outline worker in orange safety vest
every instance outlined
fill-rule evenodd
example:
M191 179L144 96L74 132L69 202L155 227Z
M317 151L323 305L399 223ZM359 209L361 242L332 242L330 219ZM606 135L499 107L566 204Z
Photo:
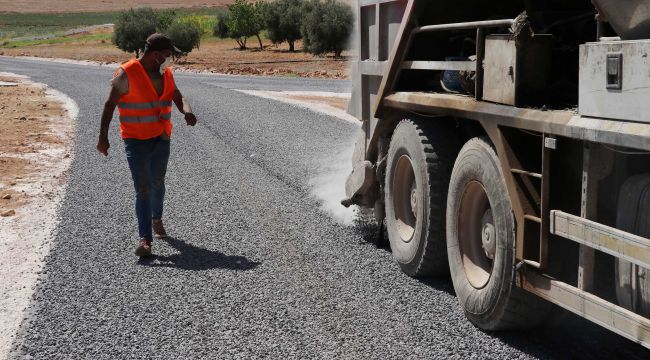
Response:
M165 178L170 151L170 139L172 132L172 102L184 116L187 124L192 127L198 122L189 104L175 85L173 74L169 66L173 57L182 54L166 35L156 33L147 38L143 55L138 59L133 59L122 64L113 77L109 97L105 104L102 116L97 150L107 157L109 148L108 129L116 107L119 111L121 137L124 141L128 163L131 172L136 194L136 213L139 231L139 242L135 252L138 257L146 257L152 254L152 241L154 237L164 239L167 235L162 220L165 189Z

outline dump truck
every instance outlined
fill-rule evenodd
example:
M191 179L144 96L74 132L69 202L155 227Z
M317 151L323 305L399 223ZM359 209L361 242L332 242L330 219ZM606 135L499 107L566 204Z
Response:
M362 121L362 130L353 153L353 170L345 183L347 198L341 203L374 210L375 218L384 224L394 259L405 273L413 277L450 275L459 302L469 321L484 330L520 329L540 325L558 306L650 348L650 107L650 0L452 0L358 0L355 39L358 56L352 63L353 85L349 112Z

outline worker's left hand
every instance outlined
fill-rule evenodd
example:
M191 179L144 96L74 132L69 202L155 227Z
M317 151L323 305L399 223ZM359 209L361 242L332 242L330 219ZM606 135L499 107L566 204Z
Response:
M196 116L192 113L186 113L185 116L185 118L187 125L191 126L195 126L197 122L197 120Z

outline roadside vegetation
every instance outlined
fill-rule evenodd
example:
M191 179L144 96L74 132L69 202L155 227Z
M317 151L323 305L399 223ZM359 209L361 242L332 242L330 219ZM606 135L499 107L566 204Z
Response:
M186 55L200 45L201 37L203 34L202 25L199 18L195 16L177 16L176 12L172 10L157 11L150 8L133 9L120 13L115 24L112 41L118 48L124 51L134 53L137 57L144 51L145 43L149 35L156 32L166 33L173 41L178 48Z
M121 12L115 11L111 12L56 13L0 13L0 47L25 46L25 43L16 43L19 41L30 40L29 45L38 45L40 40L47 40L57 37L69 36L70 30L91 26L109 24L115 24ZM174 13L173 17L196 19L216 19L216 14L220 12L220 8L199 8L197 9L186 9L162 10L161 13ZM214 23L203 26L207 34L211 34ZM110 40L110 36L105 37Z
M263 30L274 44L288 43L290 52L295 51L295 42L304 39L304 51L317 55L333 52L336 58L340 57L342 53L348 46L354 23L354 15L349 5L335 0L277 0L269 3L261 1L236 0L233 4L228 7L226 13L220 15L214 28L214 35L221 38L229 38L234 39L242 50L247 49L247 39L254 36L258 39L260 50L264 49L260 36Z
M18 56L34 56L97 61L101 63L118 63L142 51L145 38L153 32L165 32L185 54L176 65L189 70L236 74L344 78L350 76L346 63L340 60L347 59L347 41L354 23L352 9L342 0L231 0L230 5L216 8L169 9L165 10L145 8L132 9L124 11L70 14L0 14L0 55ZM106 24L115 24L110 26L87 27Z

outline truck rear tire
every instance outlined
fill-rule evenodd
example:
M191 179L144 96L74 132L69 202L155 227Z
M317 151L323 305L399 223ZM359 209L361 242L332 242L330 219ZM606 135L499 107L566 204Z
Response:
M441 120L403 120L395 129L388 152L385 185L386 226L393 256L405 273L414 277L419 277L448 274L445 235L445 216L448 184L451 171L460 145L453 132L449 130L449 125Z
M496 330L517 329L531 327L539 324L552 306L514 286L515 275L515 222L510 199L501 170L500 162L489 140L481 138L474 138L466 143L459 154L451 176L447 213L447 251L452 280L459 301L468 319L479 328L486 330Z

